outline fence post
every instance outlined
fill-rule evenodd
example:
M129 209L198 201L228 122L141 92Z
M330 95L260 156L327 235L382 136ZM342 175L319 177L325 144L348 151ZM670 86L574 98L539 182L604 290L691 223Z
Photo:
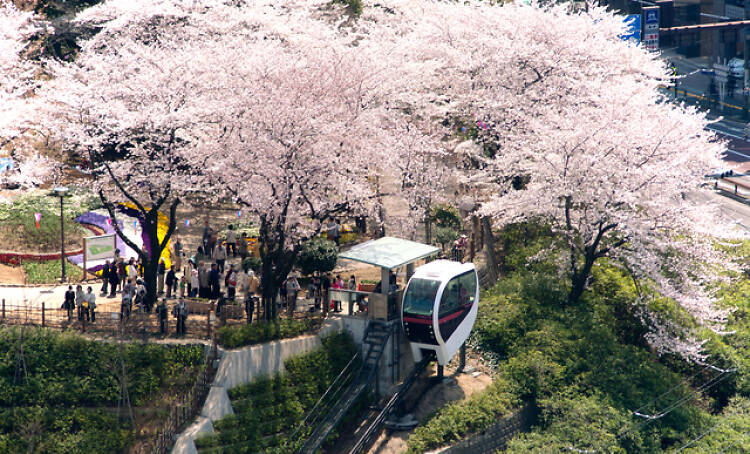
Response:
M46 303L42 302L42 327L45 327L45 304Z
M210 340L211 336L211 318L210 320L211 311L209 310L207 314L207 336Z
M4 321L6 317L5 304L5 299L2 299L2 317L3 321Z

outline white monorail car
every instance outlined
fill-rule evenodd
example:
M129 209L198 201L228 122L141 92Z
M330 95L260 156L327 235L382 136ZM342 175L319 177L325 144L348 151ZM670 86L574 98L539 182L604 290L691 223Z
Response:
M421 361L423 351L434 351L439 365L446 365L468 337L476 319L479 299L479 289L477 272L473 263L462 263L444 260L437 260L417 268L408 283L404 295L402 307L402 321L404 330L411 345L414 361Z

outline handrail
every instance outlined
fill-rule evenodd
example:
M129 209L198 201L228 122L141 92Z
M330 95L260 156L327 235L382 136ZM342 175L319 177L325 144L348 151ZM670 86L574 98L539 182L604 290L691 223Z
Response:
M319 399L316 403L310 410L305 418L288 439L290 441L295 439L301 429L307 426L308 420L318 408L331 391L337 384L337 383L354 362L360 354L360 352L356 351L345 367L341 371L331 384L323 395ZM348 376L351 376L351 371L349 371ZM341 388L340 384L337 389Z

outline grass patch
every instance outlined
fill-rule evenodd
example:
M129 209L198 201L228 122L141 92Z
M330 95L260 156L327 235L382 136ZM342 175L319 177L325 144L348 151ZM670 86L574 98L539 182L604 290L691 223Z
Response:
M26 282L29 284L53 284L59 282L61 275L61 264L60 260L47 260L49 261L37 262L32 261L26 262L21 262L26 276ZM68 262L66 265L66 277L71 281L80 281L84 271L79 267Z

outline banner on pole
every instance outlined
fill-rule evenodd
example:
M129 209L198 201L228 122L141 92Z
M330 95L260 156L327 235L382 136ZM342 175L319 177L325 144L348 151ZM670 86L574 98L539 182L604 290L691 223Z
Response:
M109 259L114 257L115 249L115 234L109 234L98 236L86 237L84 242L85 246L84 254L85 254L87 260Z

